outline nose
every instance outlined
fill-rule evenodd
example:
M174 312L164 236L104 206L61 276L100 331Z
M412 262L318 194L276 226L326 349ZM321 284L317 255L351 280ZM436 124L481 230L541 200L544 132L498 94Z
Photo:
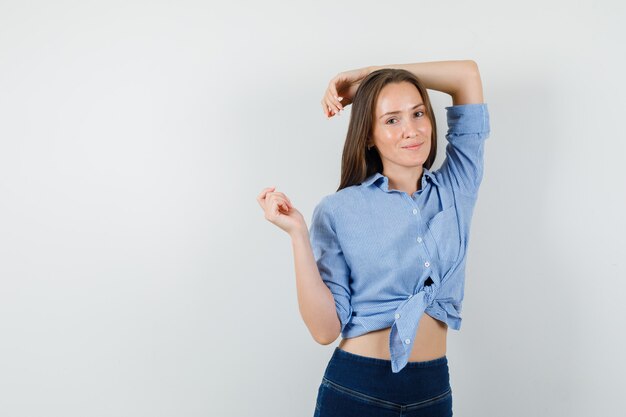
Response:
M412 121L407 122L404 127L404 136L407 138L411 138L417 136L418 128L418 122L416 121L410 120Z

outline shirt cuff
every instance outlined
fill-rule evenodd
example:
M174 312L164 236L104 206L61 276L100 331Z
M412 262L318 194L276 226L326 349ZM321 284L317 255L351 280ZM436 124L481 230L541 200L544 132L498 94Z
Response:
M447 112L448 133L489 133L490 129L490 125L488 108L486 103L473 103L471 104L454 105L445 108Z

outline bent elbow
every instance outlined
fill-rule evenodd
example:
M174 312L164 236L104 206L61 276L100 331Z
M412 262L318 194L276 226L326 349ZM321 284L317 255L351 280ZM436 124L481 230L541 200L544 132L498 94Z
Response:
M465 60L465 61L469 68L472 73L478 74L480 73L478 65L476 62L476 61L469 59L471 60Z
M324 345L328 345L334 342L342 333L342 323L338 315L333 308L333 313L330 313L331 318L327 321L319 322L314 326L309 326L310 333L315 341L319 344Z
M323 345L328 345L333 342L329 339L315 338L314 339L318 344Z
M314 337L314 339L318 344L323 345L328 345L334 342L338 337L338 336L331 337L317 336L318 337Z
M334 333L330 335L326 334L327 335L314 335L313 337L316 342L321 345L328 345L334 342L339 337L341 333L340 332L338 333Z

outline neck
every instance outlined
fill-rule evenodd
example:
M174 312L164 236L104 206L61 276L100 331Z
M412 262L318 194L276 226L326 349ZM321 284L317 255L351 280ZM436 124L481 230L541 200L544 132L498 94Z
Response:
M421 178L423 174L423 167L420 166L416 168L398 170L388 169L390 170L385 169L382 174L388 178L388 188L405 192L410 195L421 189Z

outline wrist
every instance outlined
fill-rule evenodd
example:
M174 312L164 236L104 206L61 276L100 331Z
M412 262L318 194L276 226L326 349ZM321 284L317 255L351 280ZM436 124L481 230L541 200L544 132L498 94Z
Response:
M292 242L301 241L309 241L309 233L307 228L306 227L304 228L297 228L293 230L289 233Z

